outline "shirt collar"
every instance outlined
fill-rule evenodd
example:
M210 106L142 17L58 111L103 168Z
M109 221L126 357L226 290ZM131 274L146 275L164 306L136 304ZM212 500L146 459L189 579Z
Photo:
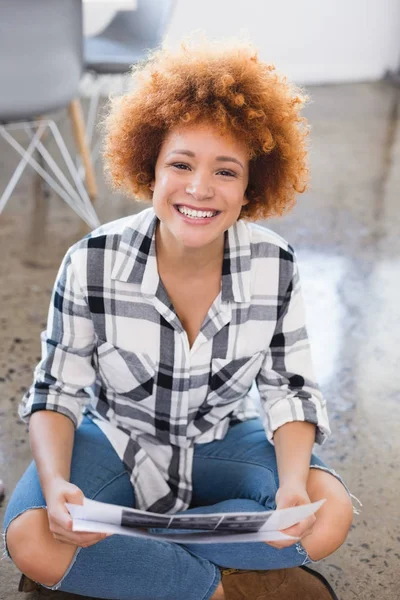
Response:
M251 255L250 232L245 222L238 220L225 233L225 245L222 275L222 302L232 301L241 303L250 302L251 296Z
M158 220L152 207L134 216L133 220L129 221L122 234L117 250L117 255L112 271L112 279L126 282L140 284L143 295L156 296L162 293L162 287L158 273L156 256L155 233ZM225 233L225 243L222 276L222 283L221 298L222 302L249 302L251 297L251 247L249 230L246 224L239 220L232 225Z

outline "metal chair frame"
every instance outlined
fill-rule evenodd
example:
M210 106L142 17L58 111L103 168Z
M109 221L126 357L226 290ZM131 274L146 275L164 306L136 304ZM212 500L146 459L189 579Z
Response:
M82 178L74 163L57 125L54 120L41 118L36 121L26 121L0 125L0 136L22 157L11 178L0 198L0 215L4 209L27 165L31 166L58 195L92 228L99 226L100 222L84 185ZM75 186L71 184L42 142L45 133L51 133L64 160ZM24 130L30 139L28 147L24 148L10 133L17 130ZM54 176L43 168L33 156L37 150Z

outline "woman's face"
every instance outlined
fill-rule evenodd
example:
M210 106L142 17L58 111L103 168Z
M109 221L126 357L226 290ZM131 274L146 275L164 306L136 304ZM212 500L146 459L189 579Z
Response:
M153 191L153 204L155 212L161 223L162 237L171 242L177 241L180 246L200 248L221 240L221 236L239 217L242 206L248 203L245 194L248 182L249 165L247 148L233 137L221 135L212 125L203 123L177 127L169 131L162 145L155 167L155 177L150 187Z

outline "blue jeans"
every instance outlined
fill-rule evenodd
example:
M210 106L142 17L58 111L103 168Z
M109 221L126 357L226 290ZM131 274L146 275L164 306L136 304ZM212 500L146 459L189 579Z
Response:
M51 588L92 597L125 600L205 600L211 598L221 578L218 566L245 569L275 569L299 566L311 562L300 542L280 551L262 542L238 543L184 544L115 535L85 549L78 548L71 564L61 581ZM193 495L191 507L185 513L200 513L242 511L262 511L275 509L275 495L279 485L274 447L267 441L261 420L257 418L231 426L224 439L195 446L193 469ZM135 496L127 471L104 434L89 418L85 417L80 427L76 429L71 468L71 482L78 486L88 498L129 507L135 507ZM4 535L12 520L29 509L46 507L35 464L32 462L18 483L8 503L4 521ZM322 461L313 455L311 467L327 470ZM333 470L328 471L341 480Z

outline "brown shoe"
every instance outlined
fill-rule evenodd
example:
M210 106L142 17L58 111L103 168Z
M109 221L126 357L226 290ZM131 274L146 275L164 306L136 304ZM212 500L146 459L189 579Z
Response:
M22 575L19 584L18 591L27 593L40 590L41 586L23 574Z
M307 567L295 567L295 568L275 570L253 570L221 569L222 585L226 600L338 600L331 586L321 574Z

